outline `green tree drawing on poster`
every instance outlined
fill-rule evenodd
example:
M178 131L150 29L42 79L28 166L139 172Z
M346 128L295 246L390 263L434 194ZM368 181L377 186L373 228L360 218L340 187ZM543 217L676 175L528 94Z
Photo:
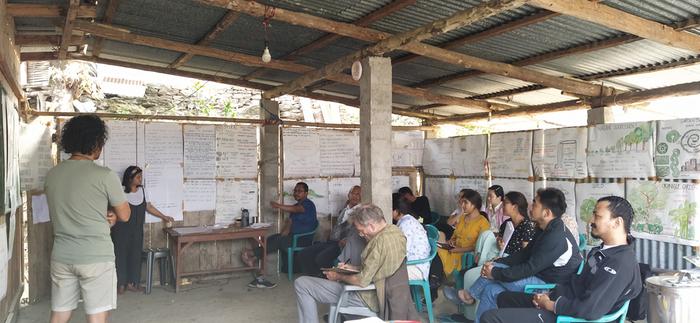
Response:
M593 216L593 212L595 208L597 201L595 198L586 198L581 204L579 208L579 214L581 221L585 224L586 230L585 229L586 234L586 238L587 244L592 245L596 245L600 243L596 240L592 239L590 235L590 226L589 224Z
M628 200L633 207L635 212L633 227L636 231L642 231L655 233L663 231L660 220L654 215L654 211L662 210L666 207L666 203L668 198L668 193L664 190L660 189L654 182L643 182L631 190L628 195Z
M681 238L686 239L694 239L694 228L691 224L695 215L696 209L696 203L692 202L684 201L681 206L669 212L669 216L676 225L675 235Z

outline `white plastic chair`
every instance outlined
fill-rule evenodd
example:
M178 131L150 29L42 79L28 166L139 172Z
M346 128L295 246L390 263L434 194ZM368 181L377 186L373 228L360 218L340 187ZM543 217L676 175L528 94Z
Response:
M329 323L337 323L341 313L344 314L354 315L368 317L377 317L378 313L374 312L366 306L348 306L344 305L350 293L355 292L362 291L375 290L376 288L375 284L371 284L364 288L353 285L345 285L342 294L341 294L337 303L330 306L329 317Z

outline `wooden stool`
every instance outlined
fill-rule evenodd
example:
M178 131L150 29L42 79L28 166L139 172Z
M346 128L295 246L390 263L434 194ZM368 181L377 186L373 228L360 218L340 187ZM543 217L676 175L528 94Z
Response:
M174 273L174 260L168 248L148 248L143 250L142 254L142 258L145 258L147 266L147 274L145 294L150 294L151 292L153 280L153 267L156 260L158 261L160 282L161 286L166 286L166 276L170 279L169 284L173 287L175 282Z

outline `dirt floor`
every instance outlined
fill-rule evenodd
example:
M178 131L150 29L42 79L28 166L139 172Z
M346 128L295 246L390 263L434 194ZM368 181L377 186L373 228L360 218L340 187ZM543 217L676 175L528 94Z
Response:
M280 283L275 289L251 289L246 286L251 279L250 275L237 278L201 282L184 286L177 295L168 288L154 287L151 294L128 292L118 298L118 310L112 311L111 322L205 322L209 323L224 322L296 322L297 314L295 296L292 284L283 276L270 279ZM50 311L50 301L47 300L21 308L18 323L48 322ZM435 314L456 311L456 306L449 304L440 296L435 305ZM86 322L82 305L74 312L72 322ZM319 315L327 312L328 306L319 306ZM428 322L426 313L421 313L424 322Z

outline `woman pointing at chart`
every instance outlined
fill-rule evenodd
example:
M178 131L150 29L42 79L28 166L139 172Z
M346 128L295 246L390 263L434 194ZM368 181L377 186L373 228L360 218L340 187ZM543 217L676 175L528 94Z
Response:
M166 223L172 223L173 218L165 215L155 208L151 203L147 201L147 196L143 187L143 171L137 166L129 166L125 171L123 176L122 183L131 211L131 217L128 222L119 222L113 226L111 234L114 245L116 270L117 272L117 290L118 294L123 294L126 289L133 291L143 291L140 286L141 260L141 256L143 245L145 214L147 212L159 218Z

